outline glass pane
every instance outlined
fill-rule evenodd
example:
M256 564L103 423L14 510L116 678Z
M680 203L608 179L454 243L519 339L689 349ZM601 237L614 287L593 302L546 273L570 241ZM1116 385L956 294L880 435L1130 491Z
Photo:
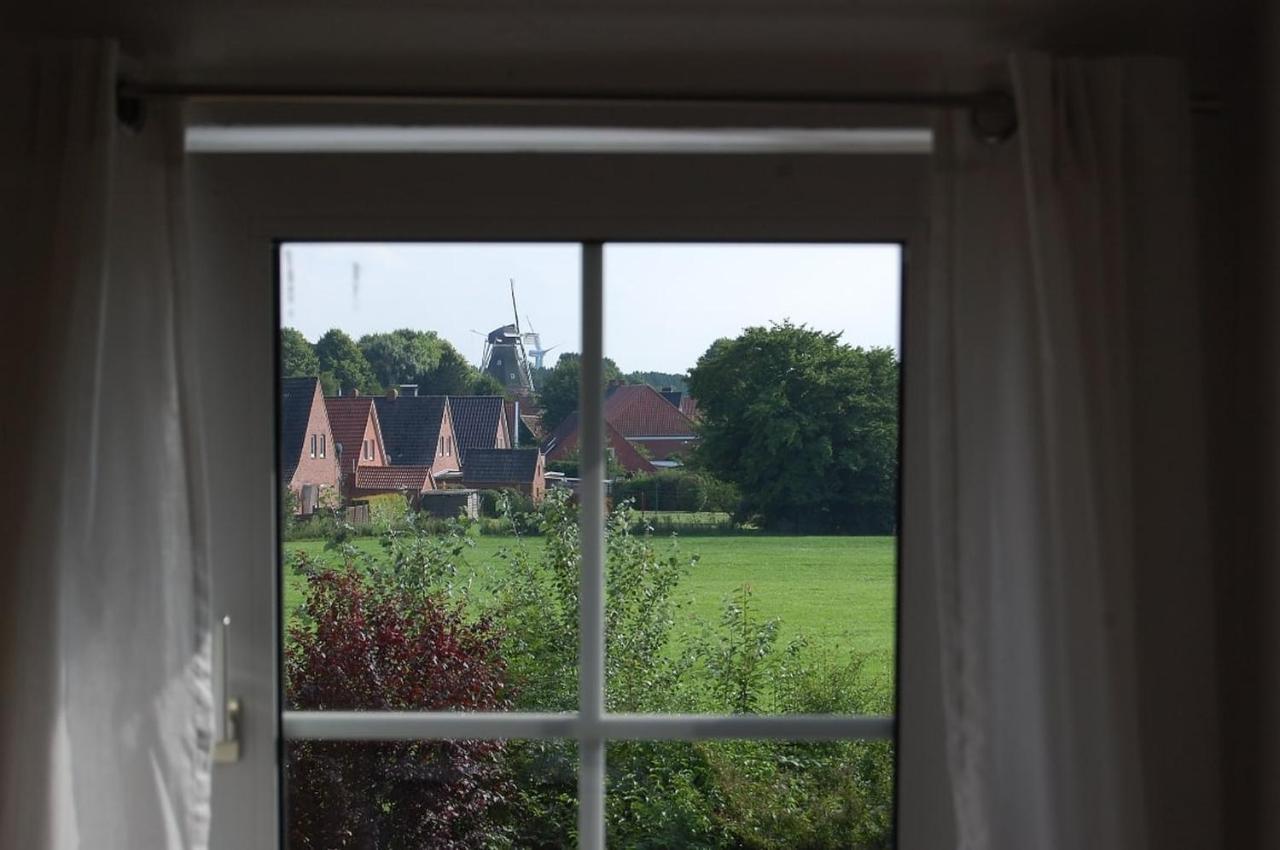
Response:
M711 741L707 742L615 742L608 747L607 825L609 846L628 848L805 848L809 850L878 850L893 847L894 795L894 759L892 742Z
M899 363L898 352L901 251L898 245L609 244L605 250L606 419L611 503L607 562L608 708L625 712L791 713L886 713L894 708Z
M293 742L289 744L286 782L288 847L292 850L363 848L573 848L576 843L577 801L577 753L573 742L470 741L418 742Z
M388 244L289 243L280 247L281 458L286 702L291 709L508 710L565 711L576 709L578 547L576 517L565 475L549 475L541 443L547 436L539 410L545 391L557 389L546 377L552 359L578 340L581 249L577 244Z

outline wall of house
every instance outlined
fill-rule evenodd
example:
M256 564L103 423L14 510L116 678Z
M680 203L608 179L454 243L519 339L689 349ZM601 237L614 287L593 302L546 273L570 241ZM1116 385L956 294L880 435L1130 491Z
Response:
M303 485L319 484L322 488L337 488L339 468L336 449L321 393L318 386L308 422L300 460L289 485L295 493L300 493ZM311 441L313 435L321 435L324 439L325 456L320 458L317 446L317 457L311 457Z
M457 443L456 434L451 417L446 414L438 437L445 442L443 446L439 441L437 447L437 452L431 467L433 475L449 470L458 470L461 466L457 450Z

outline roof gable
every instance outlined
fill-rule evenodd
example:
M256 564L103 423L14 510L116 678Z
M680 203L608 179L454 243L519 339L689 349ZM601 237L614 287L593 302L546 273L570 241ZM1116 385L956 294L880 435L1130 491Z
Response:
M281 383L280 436L281 479L283 484L291 481L298 466L305 443L308 425L313 407L320 395L318 377L295 377L283 379Z
M344 472L349 471L358 463L365 433L371 416L376 420L372 398L368 396L325 397L325 405L335 446L335 451L341 450L339 457Z
M499 431L506 428L503 398L496 395L486 396L452 396L448 397L461 462L465 465L469 462L469 453L475 449L495 449Z
M436 458L441 430L448 408L448 399L444 396L413 396L393 398L378 397L373 400L389 464L400 466L431 466Z

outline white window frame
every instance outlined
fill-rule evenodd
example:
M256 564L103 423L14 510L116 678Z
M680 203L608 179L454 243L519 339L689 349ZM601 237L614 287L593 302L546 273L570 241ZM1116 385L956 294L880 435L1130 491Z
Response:
M224 400L271 357L277 326L272 248L282 240L343 239L354 241L579 241L583 246L583 410L583 458L603 457L602 402L599 383L603 336L601 245L611 241L802 242L899 242L905 246L903 364L927 343L927 295L919 285L927 264L926 159L847 157L832 165L866 206L855 211L825 198L797 197L789 211L773 186L744 215L740 198L676 204L670 196L688 177L677 174L654 190L670 207L559 210L559 216L518 214L500 221L491 198L477 198L474 210L418 208L424 197L394 190L414 186L415 162L387 156L310 157L281 168L279 156L194 157L192 171L194 267L204 280L215 319L197 342L224 359L205 394L220 399L222 426L253 445L218 471L212 533L227 551L214 553L215 605L238 625L230 655L231 689L244 705L242 761L215 771L213 848L277 847L282 840L280 761L284 741L295 738L565 738L579 741L579 799L581 847L603 847L605 740L806 739L898 738L898 846L907 850L945 845L950 839L950 806L945 782L935 609L927 576L908 567L899 570L898 717L613 715L603 712L603 469L584 475L580 711L571 714L347 713L280 712L279 631L275 464L270 444L277 401L272 382L260 379L228 405ZM911 421L913 386L923 387L926 376L914 370L904 388L901 563L911 564L928 546L912 534L914 460L909 449L925 424ZM768 176L788 169L821 170L824 163L800 158L758 163L723 163L725 171ZM256 329L261 340L241 347L229 361L220 341L231 324ZM600 180L600 165L585 159L581 167L585 184ZM511 167L529 166L533 184L542 159L512 157ZM216 499L217 492L235 487L258 498ZM707 181L726 192L740 179L731 175ZM222 283L227 280L245 282L231 298ZM894 174L910 176L908 189L894 184ZM238 536L221 538L218 531L235 527ZM324 193L326 177L342 188ZM584 205L594 197L586 191L576 196Z

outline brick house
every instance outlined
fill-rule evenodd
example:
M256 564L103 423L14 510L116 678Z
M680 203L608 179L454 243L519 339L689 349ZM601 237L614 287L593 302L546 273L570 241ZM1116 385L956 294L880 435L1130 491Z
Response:
M354 396L326 397L325 405L334 440L339 466L340 484L344 497L350 499L356 484L357 470L361 467L387 467L386 452L373 399L367 396Z
M338 496L339 470L333 435L319 381L316 377L285 378L282 383L280 449L281 466L280 477L281 483L297 496L298 513L308 514L327 501Z
M472 449L468 454L463 470L463 483L465 487L479 489L505 489L516 490L536 502L541 501L545 493L545 457L541 450L535 447L524 449Z
M629 472L647 472L681 465L684 457L698 440L696 427L692 419L660 392L645 384L626 385L613 383L608 388L604 404L605 438L617 461ZM573 453L578 445L578 418L576 412L566 418L544 442L542 447L549 461L561 460Z
M451 412L450 399L444 396L399 396L393 389L386 396L374 398L374 407L382 437L387 465L393 467L424 467L430 471L432 478L459 471L461 467L458 439Z

